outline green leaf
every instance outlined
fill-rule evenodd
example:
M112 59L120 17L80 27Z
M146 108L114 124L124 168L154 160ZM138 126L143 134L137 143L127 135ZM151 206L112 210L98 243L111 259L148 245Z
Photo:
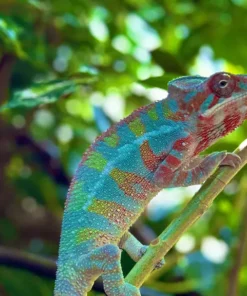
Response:
M0 16L0 41L3 45L8 51L13 52L18 56L23 58L26 55L22 48L19 38L20 35L22 30L20 26L14 22L11 18L7 17Z
M56 101L61 98L63 98L77 91L81 84L86 84L93 83L97 78L97 76L91 73L87 73L79 73L72 76L68 79L55 80L50 82L40 83L35 84L29 88L15 92L8 102L0 108L0 112L5 111L3 110L11 109L19 107L27 107L29 108L44 104L52 103Z

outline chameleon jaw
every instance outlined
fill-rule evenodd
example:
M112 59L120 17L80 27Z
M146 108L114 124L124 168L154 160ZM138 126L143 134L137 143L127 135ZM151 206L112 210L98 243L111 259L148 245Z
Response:
M201 113L202 117L209 117L219 112L224 111L225 108L231 108L232 110L236 109L241 110L241 113L247 113L247 92L243 92L245 93L240 94L229 99L223 102L212 107L202 114Z

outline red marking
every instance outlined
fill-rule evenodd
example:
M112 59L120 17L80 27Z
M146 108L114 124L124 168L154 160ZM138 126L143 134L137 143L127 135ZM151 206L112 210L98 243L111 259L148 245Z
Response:
M207 89L202 92L200 92L195 96L193 98L190 102L186 104L183 110L186 110L191 114L196 111L199 111L200 109L202 104L211 92L209 89Z
M225 136L223 135L227 134L235 129L241 122L241 116L242 115L238 114L235 113L231 115L226 117L223 122L224 122L224 128L225 126L224 132L222 136Z
M158 167L162 160L164 160L167 155L166 153L162 153L162 154L158 156L154 154L150 146L148 141L144 141L142 145L140 146L140 150L142 159L145 166L149 171L154 172Z
M170 154L166 157L166 162L169 166L173 167L177 167L181 162L178 158Z
M171 169L172 168L170 168L165 165L163 165L159 167L158 171L159 175L171 175L173 173Z
M178 151L183 151L188 149L188 147L193 140L192 136L189 135L188 137L177 140L174 144L173 149L177 150Z
M211 139L212 140L214 140L210 138L209 135L211 135L211 131L210 127L206 127L200 131L199 138L201 138L201 140L198 144L194 152L194 155L200 154L199 153L202 151L206 149L206 148L210 146Z
M156 174L155 175L155 180L156 184L160 187L165 187L170 184L172 180L174 175L173 174L172 170L166 166L160 166Z

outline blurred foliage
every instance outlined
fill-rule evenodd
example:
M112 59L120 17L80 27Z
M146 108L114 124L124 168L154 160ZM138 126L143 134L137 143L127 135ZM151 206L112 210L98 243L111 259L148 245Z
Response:
M100 132L105 129L109 122L114 122L139 107L164 96L167 82L177 76L197 73L206 76L216 71L223 70L239 73L247 72L247 47L246 30L247 0L168 0L117 0L113 1L53 0L10 0L0 2L0 99L1 107L0 138L1 148L0 171L0 238L2 246L12 247L43 256L56 258L57 254L61 220L64 202L69 181L83 152ZM238 296L246 295L247 283L247 253L245 249L242 265L235 268L247 226L243 224L244 210L246 199L246 169L243 169L217 199L209 212L200 219L167 256L167 263L163 269L153 274L142 291L148 295L235 295L228 290L235 280L239 286ZM192 196L192 190L174 190L163 191L164 204L149 208L138 223L135 229L144 240L149 241L164 228ZM32 272L0 266L0 294L5 296L38 295L52 295L54 280L36 276ZM246 124L216 144L210 150L232 150L246 138ZM133 263L124 253L122 263L126 274ZM102 295L93 291L90 295Z
M17 91L14 93L12 98L6 104L1 107L0 111L3 111L7 109L11 109L19 107L33 107L41 104L54 103L57 99L65 97L76 92L78 86L84 83L92 82L94 77L89 75L87 76L83 75L83 76L79 78L78 75L66 80L59 80L51 81L44 83L35 84L28 88L23 90Z

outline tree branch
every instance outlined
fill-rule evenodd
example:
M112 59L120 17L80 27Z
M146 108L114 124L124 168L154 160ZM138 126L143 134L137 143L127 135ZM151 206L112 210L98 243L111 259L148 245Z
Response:
M46 277L51 279L55 279L56 273L56 260L49 258L45 258L41 256L36 255L14 249L2 247L0 245L0 265L27 270L39 276ZM93 287L95 291L103 292L103 285L101 281L96 281Z
M152 242L144 256L139 260L127 276L126 281L138 287L140 287L148 277L154 268L155 264L164 257L167 253L174 245L185 231L197 220L205 213L217 196L237 173L247 162L247 147L241 150L238 148L235 152L241 157L242 161L240 168L219 167L216 171L204 184L193 198L183 210L177 218L173 220L167 228L161 233L159 237Z
M8 249L0 246L0 265L4 265L10 267L18 268L30 271L35 274L39 276L42 276L54 279L55 278L56 266L55 260L50 259L24 252L9 248Z
M240 194L242 198L244 203L243 205L243 209L241 213L242 220L239 226L238 233L239 238L238 243L234 251L234 262L229 274L229 283L227 296L235 296L239 295L238 290L238 285L239 273L241 269L243 263L243 259L246 252L247 246L247 201L246 197L247 185L247 178L245 175L242 182L241 183L241 190Z

